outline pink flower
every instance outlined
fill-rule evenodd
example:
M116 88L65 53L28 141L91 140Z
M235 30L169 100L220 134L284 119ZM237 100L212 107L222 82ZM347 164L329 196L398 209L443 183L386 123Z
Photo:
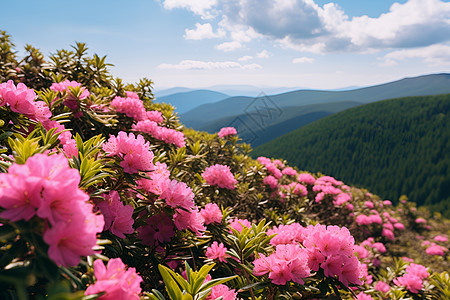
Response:
M124 205L120 199L119 195L117 191L112 191L107 195L105 195L105 201L98 203L97 206L101 211L105 219L105 223L104 230L109 230L118 237L125 238L125 233L130 234L134 232L134 230L132 226L134 222L132 215L134 210L131 205Z
M229 225L230 227L240 232L242 231L243 227L251 228L252 225L248 220L244 219L235 219L231 221Z
M305 173L301 173L303 174L299 174L298 179L299 182L311 185L315 185L314 184L316 180L311 174Z
M429 255L434 255L443 256L448 250L448 249L442 246L438 245L432 245L426 249L426 253Z
M177 208L174 218L174 223L176 227L180 230L189 229L198 235L200 235L201 231L205 231L206 229L204 226L204 220L197 207L189 211L182 210Z
M87 256L92 255L96 252L92 249L96 244L96 233L101 232L104 225L103 217L101 216L93 215L89 216L89 219L82 215L75 215L75 218L68 222L59 222L53 227L45 231L43 235L43 239L49 246L48 255L56 264L64 266L73 266L78 265L81 256Z
M439 235L435 237L434 240L440 242L447 242L448 240L448 238L447 237L442 235Z
M282 174L284 174L290 176L296 176L297 174L297 173L294 169L290 167L287 167L282 170Z
M406 273L402 277L398 277L392 281L398 286L402 286L407 288L410 292L418 294L418 291L422 289L422 281L418 276L411 274Z
M382 236L383 236L392 241L396 239L395 238L394 234L391 230L384 228L383 228L382 232Z
M136 272L135 268L126 268L120 258L110 259L106 267L101 260L96 260L94 263L94 273L97 280L94 284L89 286L85 292L85 295L90 295L102 292L106 292L107 293L97 299L102 300L133 299L139 300L139 295L142 291L140 285L143 280Z
M167 165L164 163L156 162L155 166L155 170L154 170L146 174L151 178L149 179L140 179L136 181L138 183L138 187L143 189L148 192L152 193L156 195L161 195L169 179L170 173L167 169Z
M255 259L253 262L254 266L253 273L256 276L261 276L272 271L272 267L274 264L274 256L269 256L267 257L262 254L259 254L259 258Z
M414 221L418 224L424 224L428 222L423 218L418 218Z
M202 176L209 185L216 185L222 188L226 188L232 190L234 189L237 182L230 170L230 167L225 165L216 164L209 167L205 169L205 170L202 174Z
M221 128L218 134L218 135L220 138L224 138L226 136L232 135L236 135L237 133L236 129L233 127L223 127L225 128Z
M383 203L385 205L392 205L392 202L388 200L384 200Z
M120 165L124 168L124 172L132 174L141 171L149 171L154 169L153 160L154 156L152 151L149 148L149 142L146 142L141 135L136 136L132 133L128 134L122 131L118 133L117 139L115 136L110 136L109 140L103 145L103 149L108 156L118 156L121 160Z
M173 144L179 148L185 146L185 137L183 133L173 129L159 126L157 123L151 120L143 120L136 123L131 126L134 131L139 131L150 135L159 140L163 141L168 144Z
M195 206L194 201L194 195L191 188L187 186L184 182L179 182L175 180L166 179L166 183L162 185L162 192L160 198L165 200L166 204L172 207L181 207L186 209L190 209Z
M362 292L358 294L356 298L356 300L374 300L370 295L366 294L363 292Z
M223 246L225 245L222 243L218 244L215 240L210 247L208 247L205 254L208 259L217 259L221 262L226 262L226 258L229 256L226 254L227 248Z
M371 209L375 207L374 206L373 202L369 201L367 201L364 203L366 207L371 208Z
M384 244L383 244L379 242L372 244L372 247L376 249L377 251L381 253L385 253L386 252L386 248L385 248Z
M375 286L375 290L379 291L385 294L390 291L390 286L386 283L382 281L378 281L376 285Z
M27 88L25 84L19 83L16 87L11 79L6 83L0 84L0 106L5 106L3 105L8 104L11 110L18 113L28 115L33 115L35 111L34 100L36 96L34 90Z
M133 97L122 98L117 96L111 102L111 106L115 108L117 112L125 114L125 115L138 121L145 120L147 116L146 115L146 111L144 107L143 103L140 99Z
M205 208L200 211L200 212L203 217L205 221L205 224L217 223L221 223L222 222L222 218L223 216L221 211L217 204L211 203L205 204Z
M232 300L236 299L237 293L233 291L235 290L230 290L227 286L223 284L218 284L220 285L213 286L211 290L211 294L205 299L208 300L214 300L220 298L221 296L223 300Z
M405 228L404 224L400 223L394 223L394 228L398 229L399 230L404 230Z
M274 176L270 175L266 176L263 180L263 183L266 185L270 185L268 186L272 189L276 189L277 185L278 185L278 181L277 180Z
M428 277L429 275L428 271L426 267L419 264L411 263L406 269L406 273L415 275L419 277L420 279L424 279Z

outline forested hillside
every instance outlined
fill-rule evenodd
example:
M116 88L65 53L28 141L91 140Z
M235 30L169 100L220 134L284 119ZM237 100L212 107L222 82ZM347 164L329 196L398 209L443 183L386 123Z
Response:
M313 172L322 172L340 178L348 183L364 187L384 198L398 200L401 195L406 195L418 204L430 206L433 210L443 212L446 216L450 216L450 116L448 115L450 106L450 94L445 95L413 97L388 100L353 108L322 119L256 148L253 153L254 158L261 155L283 158L301 169Z

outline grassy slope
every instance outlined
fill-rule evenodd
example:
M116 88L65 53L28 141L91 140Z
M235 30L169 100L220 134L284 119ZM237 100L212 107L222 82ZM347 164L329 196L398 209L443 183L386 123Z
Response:
M443 211L448 218L450 214L450 94L434 96L415 97L387 100L352 108L312 123L258 147L253 151L253 156L282 157L301 169L316 172L322 172L336 177L348 183L365 187L384 198L396 200L403 194L419 204L431 205L434 210Z

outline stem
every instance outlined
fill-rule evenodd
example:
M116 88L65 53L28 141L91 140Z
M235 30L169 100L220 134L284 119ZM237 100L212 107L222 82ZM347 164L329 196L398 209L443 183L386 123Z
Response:
M250 281L249 276L246 270L243 268L247 283L248 284L250 284ZM250 288L250 292L252 300L256 300L256 299L253 292L253 288Z

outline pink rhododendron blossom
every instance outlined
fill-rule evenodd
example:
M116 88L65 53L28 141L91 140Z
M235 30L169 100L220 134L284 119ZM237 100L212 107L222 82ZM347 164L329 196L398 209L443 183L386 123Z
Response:
M411 263L406 269L406 273L415 275L419 277L420 279L424 279L430 276L429 275L427 268L424 266L419 264Z
M202 175L208 185L216 185L222 188L226 188L232 190L236 187L237 181L234 177L230 170L230 167L225 165L216 164L206 168Z
M230 227L240 232L242 231L243 227L251 228L252 224L248 220L244 219L235 219L231 221L229 225Z
M104 217L105 223L104 230L109 230L118 237L125 238L125 234L130 234L134 232L134 230L132 226L134 222L132 215L134 210L131 205L124 205L120 199L119 195L117 191L112 191L107 195L105 195L105 201L98 203L97 206L101 211Z
M303 242L304 236L303 238L303 233L304 227L297 223L291 223L293 224L285 225L282 224L277 227L276 226L271 229L267 230L267 235L275 235L270 242L272 245L287 244L295 244Z
M115 108L117 112L125 114L125 115L138 121L145 120L146 118L146 111L143 103L140 99L136 98L129 98L131 97L124 98L117 96L111 102L111 106Z
M138 187L143 189L148 192L157 195L161 195L169 179L170 173L167 169L167 165L164 163L156 162L155 167L153 171L146 173L151 179L147 179L143 178L138 180L136 180Z
M393 280L393 282L398 286L402 286L407 288L410 292L415 293L417 294L419 290L421 290L423 286L422 284L422 280L417 276L413 274L410 274L407 273L402 276L403 277L399 277Z
M160 198L165 200L166 204L172 207L182 207L186 209L190 209L195 206L194 201L194 195L191 188L186 185L186 183L173 180L167 179L165 184L162 185L162 192Z
M404 224L397 222L399 223L394 223L394 228L398 229L399 230L404 230L405 228Z
M357 224L362 225L368 225L372 223L371 219L366 215L360 214L362 215L358 215L355 220Z
M120 165L124 168L124 172L132 174L141 171L149 171L154 169L153 160L154 154L149 148L149 142L146 142L144 138L140 135L136 136L130 132L128 136L126 132L120 131L117 137L111 135L109 139L103 146L103 149L108 156L118 156L121 160Z
M278 184L278 180L273 176L272 175L268 175L263 179L263 183L266 185L267 185L272 189L276 189Z
M10 80L6 83L0 84L0 106L8 105L12 111L22 114L29 115L34 115L35 110L34 99L36 98L36 94L33 89L28 89L25 84L21 83L18 84L16 88L13 81Z
M254 273L256 276L260 276L269 272L269 277L275 285L283 285L289 281L293 281L302 284L304 283L303 279L310 276L310 269L308 265L308 255L305 249L300 247L298 244L288 244L284 245L277 245L274 253L267 257L261 254L259 258L254 261L255 268L254 269Z
M435 237L434 240L440 242L447 242L448 240L448 238L447 237L442 235L439 235Z
M222 222L222 218L223 216L221 211L217 204L211 203L205 204L205 208L200 211L200 212L203 217L205 221L205 224L217 223L221 223Z
M348 193L340 193L334 197L333 204L337 206L339 206L348 202L351 201L351 195Z
M102 292L107 292L98 298L100 300L116 300L121 299L140 300L139 295L142 290L139 284L144 281L136 272L135 268L126 268L120 258L111 258L105 268L103 261L99 260L94 261L94 274L96 278L96 282L88 287L85 292L85 295L91 295Z
M386 247L380 242L375 242L377 243L373 243L372 246L374 248L379 252L381 253L385 253L386 251Z
M223 300L235 300L237 296L237 292L234 292L234 290L230 290L227 286L223 284L218 284L220 285L213 286L211 290L211 294L205 299L208 300L214 300L220 298L221 296Z
M224 127L223 129L222 127L218 133L218 136L221 138L232 135L236 135L237 133L236 129L233 127Z
M63 150L65 155L69 158L78 157L78 151L76 143L77 142L73 139L69 139L63 146Z
M146 111L146 118L147 120L152 121L158 123L162 123L164 120L160 111Z
M316 180L311 174L306 173L302 173L298 175L298 180L299 182L311 185L314 185Z
M370 215L369 218L371 222L371 223L382 224L382 220L380 216L381 215L375 214L374 215Z
M144 120L132 125L132 129L135 131L139 131L150 135L159 140L163 141L168 144L173 144L177 147L180 148L185 146L185 137L183 133L174 129L164 127L160 126L155 122L151 120Z
M208 247L205 254L208 259L217 259L221 262L226 262L226 258L229 257L226 253L227 249L224 245L223 243L218 244L217 241L215 241L210 245L212 246Z
M392 202L388 200L384 200L383 203L385 205L392 205Z
M423 218L418 218L414 221L418 224L423 224L428 222Z
M395 240L395 236L393 232L391 230L384 228L382 231L381 235L392 241Z
M138 228L138 237L142 240L142 244L150 246L157 246L157 245L169 242L175 234L175 230L173 221L165 213L161 213L150 217L146 220L146 225Z
M350 203L346 205L345 208L349 210L349 211L353 211L354 209L354 208L353 204Z
M356 300L373 300L375 299L370 296L370 295L363 293L365 292L362 292L358 294L356 298Z
M290 167L287 167L282 170L282 174L284 174L290 176L296 176L297 174L297 173L294 169Z
M363 259L368 257L369 255L369 251L364 247L359 245L355 245L354 247L354 251L358 254L359 259Z
M426 253L429 255L434 255L443 256L448 250L448 249L442 246L438 245L432 245L426 249Z
M292 193L301 196L306 196L308 192L306 187L300 183L292 182L287 187L291 192Z
M375 286L375 290L379 291L385 294L390 291L390 286L386 283L382 281L378 281L376 285Z
M389 231L394 231L394 226L390 223L384 223L383 226L385 228L391 230Z
M201 231L205 231L206 229L204 225L204 220L197 207L189 211L177 209L174 217L174 223L176 227L180 230L189 229L198 235L201 235Z
M371 208L371 209L375 207L374 206L373 202L369 201L367 201L364 203L366 207Z

